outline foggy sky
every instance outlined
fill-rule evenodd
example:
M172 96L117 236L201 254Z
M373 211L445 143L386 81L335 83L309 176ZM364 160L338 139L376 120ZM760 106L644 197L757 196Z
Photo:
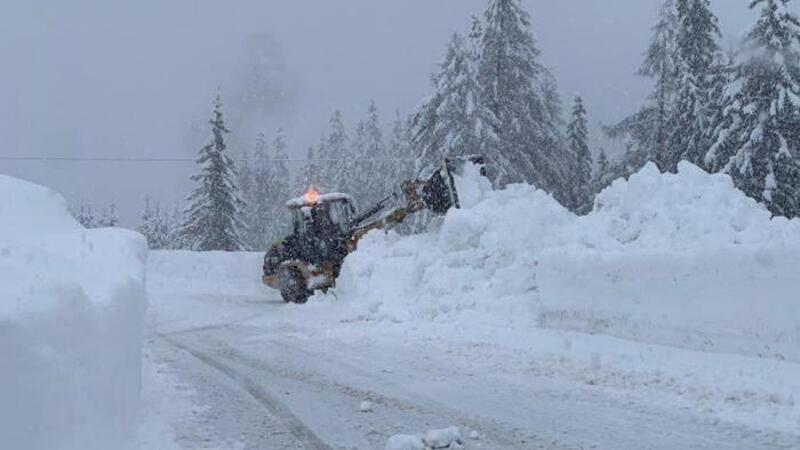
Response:
M392 118L396 109L407 115L429 91L429 81L451 32L467 30L470 15L482 13L489 0L238 0L227 2L204 0L140 0L133 2L101 0L6 0L0 3L0 155L134 156L194 156L189 127L205 121L218 88L224 96L236 90L237 75L234 68L242 61L248 36L258 33L273 35L283 49L290 79L298 88L291 114L264 127L286 126L293 155L303 156L308 145L316 142L334 108L342 108L350 125L363 116L370 99L375 99L385 122ZM660 0L528 0L523 3L531 13L544 64L554 69L565 104L576 92L584 95L592 123L610 123L637 109L649 90L648 82L635 76ZM127 222L136 221L146 195L172 206L186 195L194 166L180 163L156 165L0 162L0 171L57 188L74 204L84 200L98 207L113 200L119 204ZM723 48L731 48L750 24L749 0L716 0L715 5L724 33Z

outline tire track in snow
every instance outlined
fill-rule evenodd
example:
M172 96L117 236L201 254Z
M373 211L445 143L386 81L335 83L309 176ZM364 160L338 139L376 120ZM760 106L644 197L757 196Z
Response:
M538 436L502 422L465 416L462 411L440 403L433 399L404 392L406 399L378 393L372 390L359 388L346 383L321 378L318 372L297 371L272 365L263 360L254 358L245 354L222 341L215 343L220 346L221 357L233 363L275 376L295 381L324 390L337 392L342 395L361 401L369 401L394 408L400 411L411 411L432 416L447 417L450 422L483 431L482 444L490 443L499 446L495 448L528 450L535 449L571 449L575 447ZM271 341L272 344L283 347L288 350L309 355L314 354L282 342ZM353 370L356 374L367 377L385 384L395 384L390 381L373 375L361 370ZM334 363L338 362L315 354L313 358L320 358ZM339 367L351 367L339 361Z
M283 423L294 438L309 450L335 450L331 446L322 440L295 415L291 411L288 407L271 394L263 389L252 379L242 374L226 364L205 353L189 347L175 340L169 336L159 334L158 336L169 344L192 355L196 359L220 372L238 384L260 404Z

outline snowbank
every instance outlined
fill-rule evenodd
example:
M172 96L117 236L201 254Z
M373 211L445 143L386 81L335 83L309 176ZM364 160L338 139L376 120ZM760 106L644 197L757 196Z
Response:
M735 189L728 176L708 174L685 162L676 174L662 174L651 164L627 181L620 179L598 196L593 213L581 218L570 213L546 194L529 186L513 185L502 191L490 191L485 182L471 175L458 180L465 208L451 211L429 234L407 237L375 232L367 237L345 262L335 296L349 302L357 319L403 322L413 320L449 321L457 314L460 320L492 321L503 326L545 326L609 335L694 349L706 349L800 361L800 220L772 219L767 210Z
M0 433L4 448L27 449L125 449L134 431L139 397L141 369L141 326L146 303L144 288L144 263L148 250L143 237L135 233L117 229L85 230L72 219L61 196L46 188L0 175L0 343Z
M464 442L459 427L451 426L450 428L429 431L423 435L414 435L400 434L391 436L388 440L384 450L424 450L447 449L460 449L464 448Z

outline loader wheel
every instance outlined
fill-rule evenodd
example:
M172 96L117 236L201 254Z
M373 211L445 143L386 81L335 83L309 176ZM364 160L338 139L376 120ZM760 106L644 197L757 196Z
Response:
M279 270L278 274L280 286L280 290L282 297L286 303L294 303L301 304L306 303L311 293L307 288L307 284L304 276L299 270L293 267L286 267Z

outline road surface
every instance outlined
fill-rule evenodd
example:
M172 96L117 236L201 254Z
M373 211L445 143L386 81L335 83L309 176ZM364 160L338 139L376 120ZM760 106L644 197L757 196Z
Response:
M383 449L390 435L420 433L453 425L479 432L479 440L465 438L466 449L800 449L800 434L784 426L770 426L770 413L780 425L782 407L795 412L794 405L769 404L771 399L736 397L688 378L678 379L615 367L601 354L593 354L586 364L551 351L552 357L543 356L540 346L564 346L559 351L565 355L584 340L608 339L561 332L534 342L494 339L492 330L461 329L457 323L429 323L399 324L353 320L328 320L325 307L284 305L278 294L258 285L256 275L246 288L206 267L189 266L179 282L165 268L165 255L156 255L149 274L150 322L144 345L147 363L168 372L178 387L167 392L164 386L145 386L145 390L164 389L164 408L181 400L189 403L169 419L179 449ZM749 364L753 361L725 360L727 364ZM750 417L759 408L773 408L762 414ZM363 402L371 402L370 411L362 411ZM654 346L642 346L640 356ZM612 339L621 346L635 345ZM708 355L710 359L735 357Z

